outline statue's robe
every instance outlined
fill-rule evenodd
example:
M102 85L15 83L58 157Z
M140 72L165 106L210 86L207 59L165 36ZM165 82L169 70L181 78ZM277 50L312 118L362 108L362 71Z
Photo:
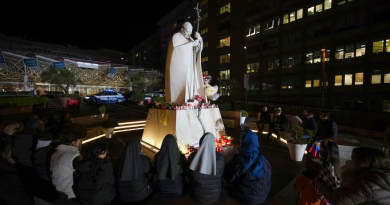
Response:
M166 97L166 102L185 104L189 100L193 100L196 95L200 95L205 98L203 79L201 64L201 52L203 48L203 44L202 39L198 45L194 47L192 41L195 41L191 38L187 39L178 31L171 39L168 49L166 63L165 79Z

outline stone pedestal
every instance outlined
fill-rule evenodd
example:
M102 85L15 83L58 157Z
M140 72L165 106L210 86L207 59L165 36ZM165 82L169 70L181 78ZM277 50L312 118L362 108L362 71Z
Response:
M153 109L149 109L148 116L146 120L145 128L143 133L142 140L160 149L163 140L167 134L173 134L176 138L180 149L183 150L187 144L192 145L198 142L203 135L203 129L201 123L202 123L206 132L209 132L213 134L217 137L224 135L226 135L225 129L223 125L221 114L218 108L213 108L209 109L202 109L200 115L200 122L198 118L198 110L173 110Z

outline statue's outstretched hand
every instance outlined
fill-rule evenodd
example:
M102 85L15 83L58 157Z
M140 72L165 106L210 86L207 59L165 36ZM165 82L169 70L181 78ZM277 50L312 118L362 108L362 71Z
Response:
M196 39L202 40L200 39L202 39L201 35L197 32L195 32L195 35Z
M192 42L194 47L199 45L200 40L198 39L197 39Z

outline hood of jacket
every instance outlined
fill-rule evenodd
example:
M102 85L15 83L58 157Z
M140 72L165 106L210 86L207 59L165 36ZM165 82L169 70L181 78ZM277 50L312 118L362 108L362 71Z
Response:
M376 185L382 189L390 192L390 172L388 171L386 172L382 170L372 169L366 169L358 172L357 175L358 179L361 179L367 181Z
M57 150L66 150L75 151L79 152L78 147L73 146L69 145L64 145L63 144L59 145L56 149Z

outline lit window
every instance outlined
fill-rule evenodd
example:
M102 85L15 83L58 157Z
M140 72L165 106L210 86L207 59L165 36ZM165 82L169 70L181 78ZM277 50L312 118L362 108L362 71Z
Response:
M356 57L360 57L365 55L365 50L366 48L365 43L357 43L356 46Z
M330 61L330 50L326 50L325 57L325 61Z
M372 84L380 84L381 82L381 74L376 74L372 75L371 85Z
M251 65L249 64L247 64L247 71L245 72L250 73L251 69Z
M386 52L390 52L390 50L389 39L386 39L386 41L385 48Z
M230 47L230 36L224 39L222 39L221 38L220 43L217 47L219 48L224 47Z
M274 65L272 60L269 60L268 63L268 70L273 70L274 69Z
M314 54L314 63L320 63L322 61L321 58L321 51L315 51Z
M336 50L336 57L334 58L339 59L344 59L344 48L342 47L337 47Z
M204 75L208 75L208 71L203 71L202 74Z
M298 20L303 18L303 9L299 9L298 11L297 9L297 18Z
M204 46L205 48L208 47L208 42L204 42Z
M285 14L283 17L283 24L285 24L289 23L289 18L288 14Z
M254 72L258 72L260 69L260 64L258 61L256 64L255 62L254 68Z
M377 41L373 42L373 53L379 54L377 53L383 53L383 46L384 42L382 39L381 41ZM388 42L387 40L386 42Z
M356 73L355 76L355 85L363 85L363 78L364 74L362 73Z
M201 62L207 62L208 61L208 57L206 56L207 57L202 57L201 60Z
M282 86L282 89L287 89L287 86Z
M342 86L342 75L338 75L336 76L335 77L335 86Z
M248 28L247 29L247 35L246 37L252 36L260 33L260 24L257 24Z
M314 80L313 83L313 87L319 87L320 85L320 80Z
M308 88L312 87L311 82L311 80L307 80L305 86L307 88Z
M349 44L351 45L347 45L346 48L345 59L352 58L354 58L354 44Z
M225 71L220 71L220 79L223 80L229 80L230 78L230 70L223 70Z
M220 14L222 14L226 12L229 12L230 14L230 3L220 8Z
M296 21L295 20L295 12L291 12L290 15L290 22Z
M332 5L332 0L325 0L324 5L325 6L324 10L326 10L331 9Z
M318 4L316 7L316 13L324 11L323 10L323 4Z
M220 64L226 63L230 63L230 54L224 54L226 55L221 55L220 58Z
M353 74L345 74L344 77L344 85L352 85L353 84L352 77L353 79Z
M138 53L137 53L135 57L138 57Z
M308 9L308 16L315 14L314 13L314 6L309 8Z
M385 74L384 77L384 83L390 83L390 74Z
M312 64L313 62L313 53L307 53L306 56L306 64Z

